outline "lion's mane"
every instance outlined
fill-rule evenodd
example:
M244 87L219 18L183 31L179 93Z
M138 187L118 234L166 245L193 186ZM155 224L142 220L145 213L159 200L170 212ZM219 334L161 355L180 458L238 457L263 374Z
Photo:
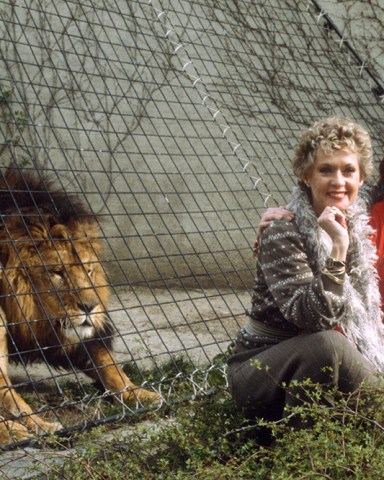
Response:
M38 172L18 169L15 165L0 172L0 260L2 268L0 282L0 304L7 318L9 356L11 360L33 361L42 359L57 367L71 367L72 359L76 357L76 364L85 368L90 364L89 347L101 341L103 346L109 348L112 340L113 329L106 311L109 295L109 289L105 273L99 259L102 250L101 235L98 219L77 196L66 193L64 189L56 188L50 179Z

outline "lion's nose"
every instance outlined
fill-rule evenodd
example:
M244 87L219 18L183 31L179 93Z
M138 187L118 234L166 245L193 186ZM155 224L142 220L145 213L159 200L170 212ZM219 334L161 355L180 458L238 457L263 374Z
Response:
M89 314L96 308L97 304L97 302L89 302L85 303L83 302L79 302L78 304L78 308L87 314Z

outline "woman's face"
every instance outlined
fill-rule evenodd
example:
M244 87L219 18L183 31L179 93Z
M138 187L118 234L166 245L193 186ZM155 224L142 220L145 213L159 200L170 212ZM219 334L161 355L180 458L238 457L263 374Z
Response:
M344 211L354 202L358 194L359 187L363 184L357 153L341 150L334 151L330 154L327 154L321 149L317 152L314 164L304 179L304 182L310 187L312 195L312 205L318 217L326 206L334 206Z

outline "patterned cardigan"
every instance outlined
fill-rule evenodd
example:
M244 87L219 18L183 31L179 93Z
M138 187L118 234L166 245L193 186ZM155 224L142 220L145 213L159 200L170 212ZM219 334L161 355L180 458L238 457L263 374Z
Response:
M345 314L343 285L336 284L318 270L313 269L310 264L304 241L298 229L296 222L275 221L263 232L256 263L256 278L253 290L252 306L249 312L250 317L272 327L279 328L293 333L304 332L308 333L332 328L340 323Z

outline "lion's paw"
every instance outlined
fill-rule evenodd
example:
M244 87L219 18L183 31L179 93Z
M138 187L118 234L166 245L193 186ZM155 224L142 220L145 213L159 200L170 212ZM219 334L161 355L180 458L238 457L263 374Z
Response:
M147 390L143 388L137 388L135 389L124 393L124 401L131 402L139 402L145 405L153 405L160 404L162 400L160 395L158 393Z
M38 434L52 434L62 429L63 427L61 423L57 421L53 422L48 422L36 416L33 416L34 428L35 433Z
M10 420L4 420L0 422L0 445L4 445L28 439L32 437L32 434L28 431L27 427L26 427L18 422Z

